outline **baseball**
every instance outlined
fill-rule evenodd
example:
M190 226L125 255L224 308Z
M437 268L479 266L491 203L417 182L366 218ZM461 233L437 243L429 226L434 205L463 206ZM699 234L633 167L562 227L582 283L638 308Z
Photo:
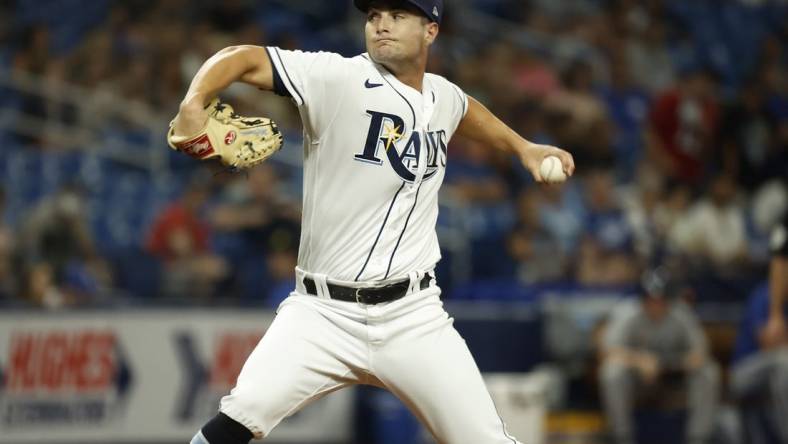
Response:
M542 160L540 167L540 175L545 183L560 183L566 181L566 176L561 162L559 158L555 156L549 156Z

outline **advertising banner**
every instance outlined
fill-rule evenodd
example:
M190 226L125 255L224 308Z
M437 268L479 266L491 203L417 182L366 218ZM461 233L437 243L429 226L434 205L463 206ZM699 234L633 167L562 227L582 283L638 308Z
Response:
M118 310L65 313L17 312L0 312L0 443L42 443L187 442L205 421L216 414L219 399L231 389L245 360L273 320L273 312L258 310L185 310ZM350 441L352 430L353 392L342 390L317 402L283 422L271 436L269 442L339 443Z

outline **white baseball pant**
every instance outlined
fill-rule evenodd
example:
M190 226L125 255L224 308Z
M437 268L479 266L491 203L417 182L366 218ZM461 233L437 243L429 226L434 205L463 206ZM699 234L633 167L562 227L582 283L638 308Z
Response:
M368 384L388 389L406 404L441 444L519 444L507 432L489 394L476 364L439 298L440 289L434 285L419 291L417 278L412 275L410 290L406 296L396 301L374 305L366 305L332 300L325 297L325 278L316 277L319 296L305 294L302 284L280 305L275 320L247 360L231 393L221 399L220 411L247 427L258 438L266 437L280 421L312 402L331 392L353 384Z

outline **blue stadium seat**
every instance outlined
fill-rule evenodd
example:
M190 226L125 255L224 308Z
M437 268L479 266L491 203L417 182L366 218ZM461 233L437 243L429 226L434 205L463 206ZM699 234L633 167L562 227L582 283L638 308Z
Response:
M285 8L259 8L257 11L257 22L261 24L266 31L267 35L275 40L285 36L296 38L304 35L310 32L304 20L303 15L291 12Z
M504 302L511 302L534 303L538 302L541 295L544 291L552 287L549 285L539 285L527 286L514 279L506 278L502 279L492 279L474 280L468 283L455 286L452 291L450 296L451 300L497 301Z
M55 54L63 54L81 42L87 32L97 25L101 23L108 13L111 2L107 0L42 0L38 2L28 2L22 1L16 2L15 24L24 26L42 23L49 25L50 29L50 44Z
M162 272L162 266L157 259L138 247L128 247L106 253L112 266L116 284L119 288L127 291L132 295L139 298L148 299L158 297Z
M635 426L638 444L663 444L667 443L676 444L684 444L684 433L687 415L685 410L680 410L638 409L635 413Z
M238 263L238 277L241 293L241 300L246 303L262 303L267 296L269 278L267 268L265 257L261 254L249 254Z
M420 443L421 426L415 417L401 401L388 391L374 390L369 393L369 407L372 411L373 431L374 438L372 442L380 444L394 444L411 443L416 444Z

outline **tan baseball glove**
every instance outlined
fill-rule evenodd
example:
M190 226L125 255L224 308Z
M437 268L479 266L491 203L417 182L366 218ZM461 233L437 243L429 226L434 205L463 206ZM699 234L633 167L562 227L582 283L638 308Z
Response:
M283 138L276 125L271 119L259 117L245 117L235 114L231 106L222 102L217 98L208 105L209 117L203 129L196 134L187 137L175 136L172 121L168 131L167 140L170 147L200 160L218 158L223 164L235 169L244 169L252 167L262 162L281 148L283 142Z

